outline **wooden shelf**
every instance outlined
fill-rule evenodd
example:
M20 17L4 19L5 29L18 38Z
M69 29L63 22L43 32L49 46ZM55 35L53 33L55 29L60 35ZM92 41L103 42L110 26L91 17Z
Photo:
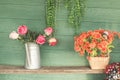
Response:
M71 67L73 66L63 67L64 66L60 67L51 66L49 67L45 66L40 68L41 69L35 70L30 70L26 69L22 66L8 66L0 65L0 74L52 74L50 73L55 74L59 73L57 74L63 73L61 74L66 73L64 74L69 73L69 74L72 73L81 73L94 74L98 74L103 73L104 70L99 70L101 69L97 70L93 70L88 67L80 66L75 66Z

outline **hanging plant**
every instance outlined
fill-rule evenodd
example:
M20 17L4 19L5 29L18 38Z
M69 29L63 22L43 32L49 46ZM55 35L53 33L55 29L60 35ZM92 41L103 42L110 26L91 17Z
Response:
M55 10L56 4L56 0L46 0L46 26L50 26L53 27L54 30L55 24Z
M72 23L73 28L74 26L75 32L76 34L79 26L80 28L80 26L82 19L83 16L85 11L85 6L86 8L85 1L87 0L65 0L65 4L64 2L65 6L66 8L67 6L68 12L68 21L71 25Z
M47 26L51 26L55 27L55 13L56 7L59 6L60 2L64 3L65 6L68 10L68 21L71 25L72 23L73 28L75 29L75 33L77 33L78 27L80 26L82 19L83 16L85 11L85 1L87 0L47 0L46 9L46 22ZM57 3L57 6L56 5Z

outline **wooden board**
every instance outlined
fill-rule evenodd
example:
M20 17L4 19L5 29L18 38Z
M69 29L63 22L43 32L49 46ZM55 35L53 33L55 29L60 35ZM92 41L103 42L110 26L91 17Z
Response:
M85 74L83 73L92 74L98 74L103 73L103 70L102 69L96 70L98 69L93 69L95 70L88 68L90 67L80 66L72 66L74 67L70 66L65 67L61 66L62 67L58 66L60 67L51 66L47 67L48 66L41 67L40 69L36 70L30 70L26 69L22 66L5 66L1 65L0 68L0 74L50 74L54 73L52 74L58 73L56 74L60 73L58 74L62 73L63 74L70 73L68 74L73 73L80 73Z

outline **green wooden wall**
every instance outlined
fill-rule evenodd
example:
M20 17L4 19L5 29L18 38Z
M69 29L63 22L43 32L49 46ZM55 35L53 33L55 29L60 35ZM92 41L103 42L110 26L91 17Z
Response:
M28 28L33 29L31 30L41 31L46 27L45 22L45 0L0 0L0 64L7 65L24 65L25 53L24 45L18 41L11 40L7 37L11 31L16 30L19 25L24 24L28 26ZM58 38L58 44L54 47L50 47L46 45L40 47L41 51L41 60L42 66L88 66L88 64L87 60L83 57L78 56L78 54L74 52L73 47L73 39L74 31L67 22L67 10L64 8L62 3L61 2L59 9L56 10L56 29L55 27L56 33L55 33L57 40ZM86 10L84 19L81 25L81 27L80 31L86 31L90 29L96 29L100 28L109 29L115 31L120 31L120 0L87 0L87 8ZM0 80L79 80L103 80L105 75L101 74L61 74L57 73L59 74L19 74L15 75L11 74L0 74ZM120 61L120 40L115 40L114 42L115 48L114 48L112 53L111 54L110 63L112 62L116 62Z

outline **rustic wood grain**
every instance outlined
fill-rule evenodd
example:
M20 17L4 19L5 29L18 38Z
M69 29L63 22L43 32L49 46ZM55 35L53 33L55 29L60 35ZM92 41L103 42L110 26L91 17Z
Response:
M63 73L61 74L68 73L81 73L94 74L98 74L103 73L103 70L98 69L100 70L93 70L86 66L66 66L62 67L64 66L59 67L53 66L44 66L37 70L30 70L26 69L22 66L8 66L0 65L0 74L24 74L22 73L27 74L50 74L48 73L52 74L51 73L55 74L60 73L58 74Z
M88 67L78 67L81 66L85 66L89 65L85 57L82 57L78 56L78 54L74 52L73 47L73 40L74 30L75 29L71 28L71 24L68 24L67 18L67 11L64 7L64 6L59 8L56 12L56 19L55 36L58 40L58 44L54 47L50 47L46 45L40 47L41 51L41 65L48 66L77 66L75 67L41 67L41 69L37 70L28 70L23 68L25 67L21 66L0 66L0 80L104 80L105 76L104 74L99 74L104 72L102 71L104 70L92 70ZM39 31L43 31L43 28L46 27L45 20L45 0L0 0L0 52L0 64L11 65L24 65L25 54L24 49L24 45L18 42L19 41L14 41L9 39L8 36L10 32L17 29L17 26L23 24L27 26L30 30ZM120 5L120 0L88 0L87 3L87 10L86 8L85 16L82 23L81 22L80 32L96 29L102 28L105 29L109 29L115 31L120 31L120 8L119 3ZM115 47L110 54L111 58L110 59L110 63L115 62L119 62L120 60L120 45L119 47L120 43L119 41L114 41ZM29 75L26 74L31 74Z

